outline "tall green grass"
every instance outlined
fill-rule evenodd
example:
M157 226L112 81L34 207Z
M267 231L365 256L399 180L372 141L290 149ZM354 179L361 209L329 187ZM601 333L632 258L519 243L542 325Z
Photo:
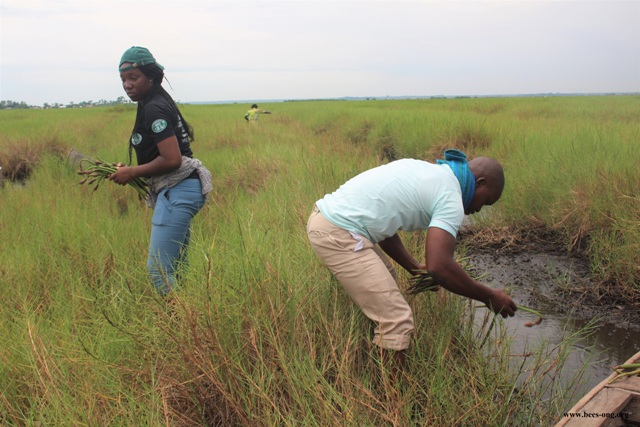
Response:
M504 196L492 211L492 222L510 225L517 229L544 228L555 233L568 250L584 251L591 260L594 275L620 298L640 299L640 253L639 249L640 176L636 168L640 157L637 146L640 135L640 106L638 96L612 96L608 97L572 97L528 98L385 101L364 101L355 106L347 102L328 102L319 108L317 103L287 103L280 107L289 114L294 114L314 129L332 130L356 146L365 146L381 161L388 159L388 153L393 153L394 157L413 157L434 160L442 155L442 150L451 147L462 149L471 156L486 155L498 158L505 167L507 182Z
M38 156L27 180L0 189L0 300L0 425L341 425L549 425L571 399L572 383L544 382L548 367L561 367L565 354L578 337L569 335L560 348L540 348L528 357L510 355L507 324L520 318L500 322L482 348L486 330L478 326L486 312L449 293L421 295L411 300L418 325L401 384L392 384L375 347L370 344L372 327L316 258L306 240L305 224L314 201L357 173L388 160L390 155L433 158L451 146L500 158L507 169L508 186L502 201L492 209L491 222L521 226L543 223L565 235L567 247L587 243L597 272L600 260L604 276L614 269L623 287L634 273L633 242L619 253L605 250L617 227L636 221L631 182L638 182L631 164L633 139L638 134L636 98L603 98L325 102L275 103L258 126L246 126L242 118L245 108L237 105L183 106L183 112L196 129L195 154L214 172L214 190L209 202L195 219L188 266L183 266L182 286L170 303L155 295L144 272L151 212L129 188L105 184L95 191L77 184L79 178L53 145L112 161L128 161L127 140L136 110L107 108L60 111L3 111L0 115L0 164L22 147L37 147ZM598 174L587 173L598 166L625 197L608 196ZM420 234L405 234L406 243L418 253L422 247ZM535 372L527 382L517 380L528 372ZM607 202L616 203L601 217ZM582 190L588 199L572 196Z

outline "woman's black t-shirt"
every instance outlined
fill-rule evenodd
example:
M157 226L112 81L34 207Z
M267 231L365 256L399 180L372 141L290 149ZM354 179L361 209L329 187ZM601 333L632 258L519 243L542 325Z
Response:
M138 164L144 164L148 163L160 155L156 144L172 136L176 136L182 156L191 157L193 156L190 146L189 137L176 108L170 101L160 94L155 94L149 100L145 100L145 104L140 113L143 117L137 124L131 136L130 142L136 153Z

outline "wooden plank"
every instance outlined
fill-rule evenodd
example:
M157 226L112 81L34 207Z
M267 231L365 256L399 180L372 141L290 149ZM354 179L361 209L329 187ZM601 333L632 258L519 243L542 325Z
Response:
M623 420L622 422L622 418L607 418L607 420L603 425L602 423L602 427L625 427L627 426Z
M622 418L607 418L602 427L626 427L626 425L625 420L624 422Z
M640 377L636 376L631 377L624 377L606 385L605 387L612 388L617 388L633 392L640 393Z
M632 422L636 424L640 424L640 395L633 395L634 397L632 399L625 407L622 411L630 414L627 420L630 424Z
M615 375L614 373L593 388L574 405L568 412L573 413L580 413L585 405L588 404L591 399L602 390L603 390L608 383ZM578 418L563 417L554 427L566 427L572 426L579 427L580 423L578 422L574 424L569 424L570 421L575 420L581 420Z
M599 392L605 388L608 384L617 374L614 372L609 376L597 385L584 396L567 412L578 413L582 411L584 406L588 404L590 400L594 398ZM562 417L554 427L566 427L572 426L579 427L581 426L580 422L573 424L569 424L570 421L575 420L580 420L584 421L585 419L565 417ZM640 363L640 352L638 352L623 364Z
M602 388L599 392L592 397L587 403L578 410L573 410L569 412L582 415L574 418L569 416L563 418L563 426L570 427L603 427L609 425L616 426L608 423L617 421L614 419L596 415L605 413L618 414L625 407L632 397L631 393L614 388ZM560 425L559 422L556 426Z
M625 407L632 397L629 392L616 389L609 389L605 388L598 393L593 399L583 407L583 412L588 413L618 413Z

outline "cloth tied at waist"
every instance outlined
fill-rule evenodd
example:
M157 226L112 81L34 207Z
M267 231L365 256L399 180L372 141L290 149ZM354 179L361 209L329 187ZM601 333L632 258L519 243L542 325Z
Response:
M182 156L182 162L179 168L166 174L154 176L148 179L149 189L149 194L146 200L148 206L153 208L156 202L158 193L164 189L173 187L185 179L195 171L196 171L201 182L202 188L202 193L205 197L206 202L209 193L213 190L212 176L209 170L197 159Z

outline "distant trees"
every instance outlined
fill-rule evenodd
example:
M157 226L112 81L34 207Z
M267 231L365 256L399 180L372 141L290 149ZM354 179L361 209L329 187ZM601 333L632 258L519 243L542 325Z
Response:
M96 102L90 100L88 101L82 101L76 104L72 101L67 104L55 103L50 103L46 102L41 106L28 105L26 102L22 101L0 100L0 109L21 109L42 108L46 109L57 108L85 108L97 106L105 106L127 104L131 102L123 96L119 96L115 101L113 100L110 101L102 99Z
M2 100L1 102L0 100L0 108L5 109L21 109L32 108L24 102L25 101L17 102L8 100L6 101Z

